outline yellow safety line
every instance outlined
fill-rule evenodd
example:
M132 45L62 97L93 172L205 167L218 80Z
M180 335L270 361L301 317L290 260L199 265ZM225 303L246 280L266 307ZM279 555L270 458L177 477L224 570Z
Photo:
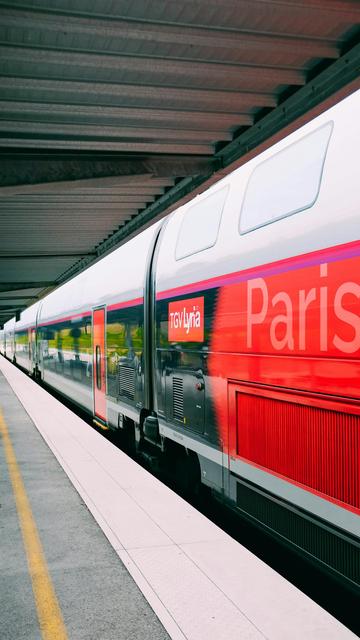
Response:
M93 423L97 426L103 430L108 431L109 429L109 427L101 422L95 419L93 419Z
M39 623L43 640L67 640L67 634L59 604L52 584L42 546L21 475L6 423L0 409L0 434L3 440L6 459L11 480L27 558Z

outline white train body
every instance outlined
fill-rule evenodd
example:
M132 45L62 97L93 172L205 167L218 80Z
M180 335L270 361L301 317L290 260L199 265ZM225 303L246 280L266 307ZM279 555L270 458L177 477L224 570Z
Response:
M360 95L358 91L252 159L161 222L155 224L21 314L20 322L7 322L0 345L6 355L93 414L98 423L131 431L137 448L161 452L164 457L178 455L191 479L198 470L202 481L252 519L275 531L353 582L358 583L360 524L360 217L358 156ZM319 530L324 540L323 548L316 542ZM347 566L349 556L356 559L352 569Z

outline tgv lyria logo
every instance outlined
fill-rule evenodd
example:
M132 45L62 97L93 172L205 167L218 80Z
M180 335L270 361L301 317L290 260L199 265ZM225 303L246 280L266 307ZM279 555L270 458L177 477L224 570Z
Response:
M169 341L184 342L202 342L204 339L204 297L198 297L185 300L173 302L169 303L168 312L168 337Z

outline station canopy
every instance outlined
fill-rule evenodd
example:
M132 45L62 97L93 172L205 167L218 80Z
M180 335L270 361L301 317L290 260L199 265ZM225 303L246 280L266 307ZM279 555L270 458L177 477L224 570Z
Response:
M359 87L359 42L360 4L359 0L153 0L0 0L0 324L88 265L237 166L257 150L313 111L332 103Z

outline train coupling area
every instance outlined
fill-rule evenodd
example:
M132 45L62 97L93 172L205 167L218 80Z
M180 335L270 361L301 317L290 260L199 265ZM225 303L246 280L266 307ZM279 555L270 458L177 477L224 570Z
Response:
M2 603L0 634L2 639L23 639L149 640L265 640L351 640L357 637L338 621L135 462L4 358L0 356L0 395L1 521L0 564L1 568L0 597Z

